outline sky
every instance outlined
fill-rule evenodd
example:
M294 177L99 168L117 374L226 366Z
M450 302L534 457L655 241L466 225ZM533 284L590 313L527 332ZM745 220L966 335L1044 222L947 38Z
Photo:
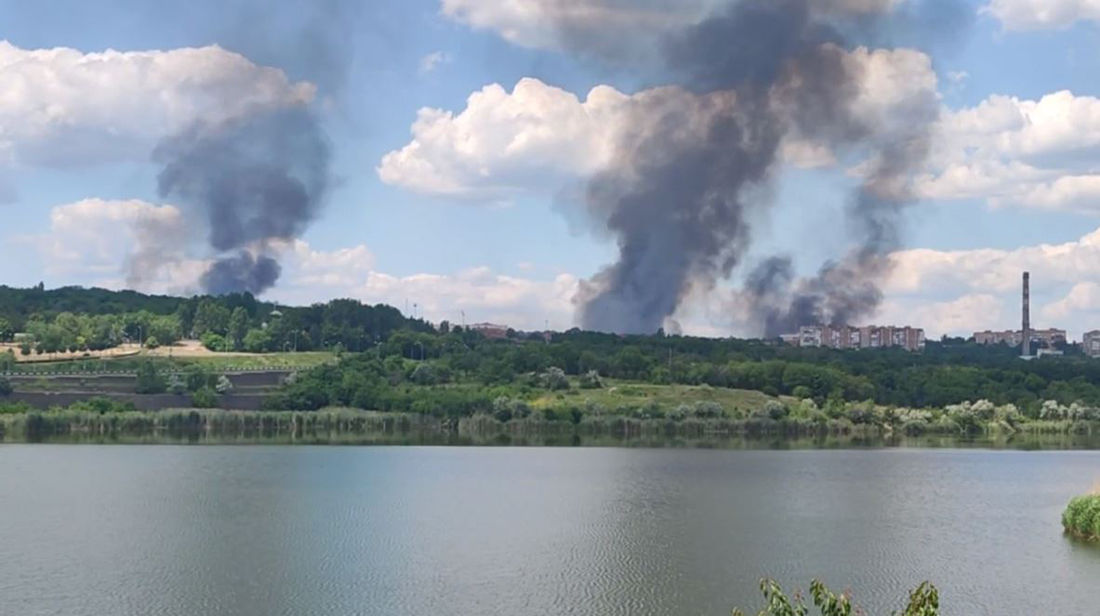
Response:
M661 37L722 9L727 0L395 0L262 3L236 0L154 3L132 0L26 2L0 0L0 284L80 285L187 294L199 292L202 274L220 254L208 245L209 219L184 199L158 190L158 146L200 123L230 122L275 110L304 110L315 120L331 152L328 187L298 234L264 244L283 266L280 279L262 298L300 305L344 296L389 305L433 321L502 323L521 329L565 329L578 324L577 291L618 256L617 238L579 205L585 183L611 165L613 145L629 127L629 105L663 84L659 70L639 70ZM932 337L1019 327L1020 272L1031 270L1034 326L1066 328L1074 338L1100 326L1100 24L1100 0L975 0L937 32L888 35L862 52L888 60L889 69L863 86L872 102L917 92L933 95L939 109L929 154L911 178L915 202L904 210L901 242L881 283L883 301L867 323L919 326ZM746 265L776 251L791 255L801 276L850 249L843 214L860 162L790 142L776 173L759 192L772 206L752 218ZM756 334L735 300L748 266L687 292L672 316L685 333L715 336ZM577 21L576 33L617 48L583 53L561 26ZM863 4L875 11L904 11L907 4L943 0L829 0Z

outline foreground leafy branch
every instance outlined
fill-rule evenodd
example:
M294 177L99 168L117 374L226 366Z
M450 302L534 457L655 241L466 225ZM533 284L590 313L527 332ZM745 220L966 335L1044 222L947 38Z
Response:
M806 616L810 614L810 609L797 591L791 598L786 595L778 583L768 578L761 580L760 587L766 603L765 607L758 612L758 616ZM852 616L853 608L850 598L844 593L838 595L829 590L822 582L815 580L810 584L810 593L814 607L818 608L820 616ZM910 593L908 604L902 612L894 612L895 616L939 616L939 597L937 589L926 581ZM735 609L732 616L746 616L741 610Z

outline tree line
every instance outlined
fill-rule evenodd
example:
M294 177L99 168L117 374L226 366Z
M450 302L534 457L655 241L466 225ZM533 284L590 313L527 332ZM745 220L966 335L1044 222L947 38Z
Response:
M1017 348L981 346L961 339L931 340L921 354L898 349L844 350L789 347L773 341L663 335L627 336L572 330L551 335L510 331L505 339L489 339L477 332L443 322L437 328L422 320L405 318L396 308L344 299L303 307L278 306L246 294L178 298L72 287L53 290L0 288L0 339L11 340L16 332L26 332L41 349L104 348L123 340L166 344L180 337L197 338L214 351L291 351L332 350L361 357L306 373L284 393L311 408L320 400L357 406L388 404L396 408L434 405L444 400L459 410L490 405L499 389L514 394L555 369L575 382L583 376L649 383L695 385L755 390L772 395L809 399L822 409L832 402L867 402L898 407L931 408L985 399L998 406L1012 404L1027 416L1038 417L1044 401L1100 407L1100 363L1081 354L1077 347L1068 347L1066 356L1020 361ZM406 387L427 390L407 394Z
M567 377L566 388L602 378L660 384L700 385L751 390L812 401L820 408L854 402L913 408L939 408L983 399L998 406L1012 405L1027 417L1039 418L1045 401L1100 407L1100 362L1078 355L1025 362L1012 355L1012 350L976 346L972 343L932 342L922 355L894 349L848 351L793 348L759 341L668 336L620 336L575 330L552 336L518 334L506 340L490 340L473 331L447 327L446 333L399 330L366 353L304 373L285 390L284 408L319 408L330 404L382 410L421 410L441 407L458 414L488 411L499 394L522 398L544 387L548 375L558 372Z
M186 298L146 295L130 291L112 291L74 287L46 290L41 285L28 290L0 286L0 342L22 342L26 353L52 353L64 351L94 351L115 347L125 342L134 342L153 347L173 343L183 338L198 339L211 350L260 352L330 350L363 351L385 339L395 331L402 329L419 332L435 331L426 322L407 318L396 309L385 305L369 305L355 300L339 299L304 307L281 306L258 300L248 293Z

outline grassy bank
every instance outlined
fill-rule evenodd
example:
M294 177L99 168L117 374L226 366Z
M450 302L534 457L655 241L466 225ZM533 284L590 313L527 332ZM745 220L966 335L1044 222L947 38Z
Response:
M1100 492L1078 497L1071 500L1063 514L1062 521L1065 532L1082 539L1093 541L1100 541Z

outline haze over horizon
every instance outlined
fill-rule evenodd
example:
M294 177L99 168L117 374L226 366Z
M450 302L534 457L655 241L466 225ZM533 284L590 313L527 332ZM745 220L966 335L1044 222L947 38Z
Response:
M639 7L617 0L420 0L368 3L328 0L267 10L248 0L163 7L132 0L0 2L0 212L3 216L0 283L16 286L71 284L177 294L249 289L267 300L298 304L343 297L417 308L430 321L501 322L520 329L592 327L648 331L659 325L701 335L756 335L769 323L787 325L807 305L854 322L923 326L930 337L1018 327L1020 272L1031 270L1033 326L1067 328L1073 338L1100 325L1100 95L1095 82L1100 4L1076 0L781 0L755 12L752 0L649 0ZM771 23L788 46L755 46L743 25ZM742 43L715 60L708 37Z

